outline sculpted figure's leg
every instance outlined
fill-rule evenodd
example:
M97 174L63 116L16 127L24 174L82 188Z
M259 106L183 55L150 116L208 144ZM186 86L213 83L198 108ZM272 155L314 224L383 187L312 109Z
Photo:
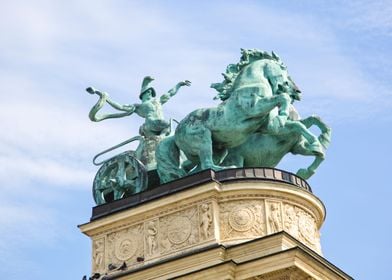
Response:
M200 143L200 147L199 156L201 168L204 169L210 168L214 165L212 157L212 143L211 134L210 130L206 129L203 131L202 140Z
M231 149L228 151L228 155L225 158L222 164L222 165L227 166L234 166L238 168L240 167L244 167L244 158L240 153L238 150L238 148L233 148L235 149Z
M213 160L214 164L218 165L222 165L222 163L228 154L228 150L225 148L217 148L213 147Z
M200 135L201 137L199 153L200 164L202 170L208 169L210 168L214 170L220 170L225 169L222 167L214 164L213 159L213 152L212 145L211 132L209 129L205 128L202 135Z

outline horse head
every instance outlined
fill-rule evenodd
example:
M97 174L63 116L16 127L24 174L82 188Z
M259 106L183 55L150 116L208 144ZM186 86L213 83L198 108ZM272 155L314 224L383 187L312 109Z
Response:
M273 94L279 94L282 89L288 93L293 100L301 100L301 91L289 75L286 67L282 63L268 62L264 68L264 74L270 85L272 89Z
M262 98L268 96L272 96L272 91L267 81L260 81L258 82L250 83L237 88L233 91L231 100L235 100L236 107L240 109L246 113L253 113L254 110L257 110L256 105Z
M242 90L242 88L246 87L250 88L250 85L258 84L263 85L267 81L272 91L273 95L279 94L279 86L287 88L286 92L290 95L293 100L300 100L300 90L288 74L287 69L279 57L273 52L270 53L254 49L250 50L241 49L241 53L242 55L239 62L234 64L229 64L226 69L225 73L222 73L224 80L220 83L214 83L210 86L219 92L215 98L224 101L230 98L234 93L238 94L238 92L246 94L246 90ZM269 91L267 94L262 94L265 96L269 96Z

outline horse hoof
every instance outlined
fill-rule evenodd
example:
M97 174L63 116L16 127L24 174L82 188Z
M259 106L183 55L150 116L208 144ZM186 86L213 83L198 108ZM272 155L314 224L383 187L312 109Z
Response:
M220 171L226 169L225 167L216 165L214 165L210 167L212 170L216 171Z
M309 146L309 150L313 152L316 155L314 156L324 157L325 155L324 150L322 146L319 142L315 142L313 143Z
M314 173L314 171L311 171L307 169L303 168L302 168L298 170L296 174L297 176L301 177L301 178L306 180L310 178Z

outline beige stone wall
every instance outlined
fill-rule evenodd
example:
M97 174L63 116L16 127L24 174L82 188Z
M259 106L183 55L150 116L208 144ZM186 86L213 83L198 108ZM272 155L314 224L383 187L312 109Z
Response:
M92 272L111 273L116 269L109 270L107 266L118 267L125 262L128 268L136 268L151 263L177 256L184 253L213 244L221 244L226 246L240 243L282 231L285 231L313 250L321 254L319 231L325 216L325 209L320 200L310 193L306 191L281 182L242 181L228 184L209 183L131 208L123 211L80 226L81 230L92 238Z

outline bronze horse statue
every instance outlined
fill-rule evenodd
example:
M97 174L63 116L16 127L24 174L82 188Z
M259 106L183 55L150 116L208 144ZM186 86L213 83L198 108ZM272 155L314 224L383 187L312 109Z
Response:
M222 164L227 166L246 167L268 167L272 168L277 166L278 164L287 153L297 154L309 156L315 156L314 161L306 168L301 168L295 173L302 178L307 179L312 176L317 168L324 159L324 154L315 153L310 149L311 145L300 133L293 131L287 133L283 133L278 135L272 135L264 134L259 132L251 135L243 144L234 148L230 149ZM314 125L318 127L321 132L318 139L325 151L330 144L331 130L318 116L311 116L299 121L308 128Z
M317 137L311 133L303 123L289 118L290 104L293 98L298 95L299 90L288 74L287 69L277 55L255 50L242 50L242 56L239 63L229 65L224 75L225 81L211 85L219 92L218 96L223 102L216 107L196 110L187 115L178 125L174 135L163 140L159 144L156 151L157 169L162 183L177 179L197 170L211 169L220 170L229 167L241 167L236 165L226 166L222 164L228 154L229 150L240 146L259 133L274 136L295 133L306 139L308 152L319 157L324 157L324 148ZM181 162L181 155L185 156L186 160Z

